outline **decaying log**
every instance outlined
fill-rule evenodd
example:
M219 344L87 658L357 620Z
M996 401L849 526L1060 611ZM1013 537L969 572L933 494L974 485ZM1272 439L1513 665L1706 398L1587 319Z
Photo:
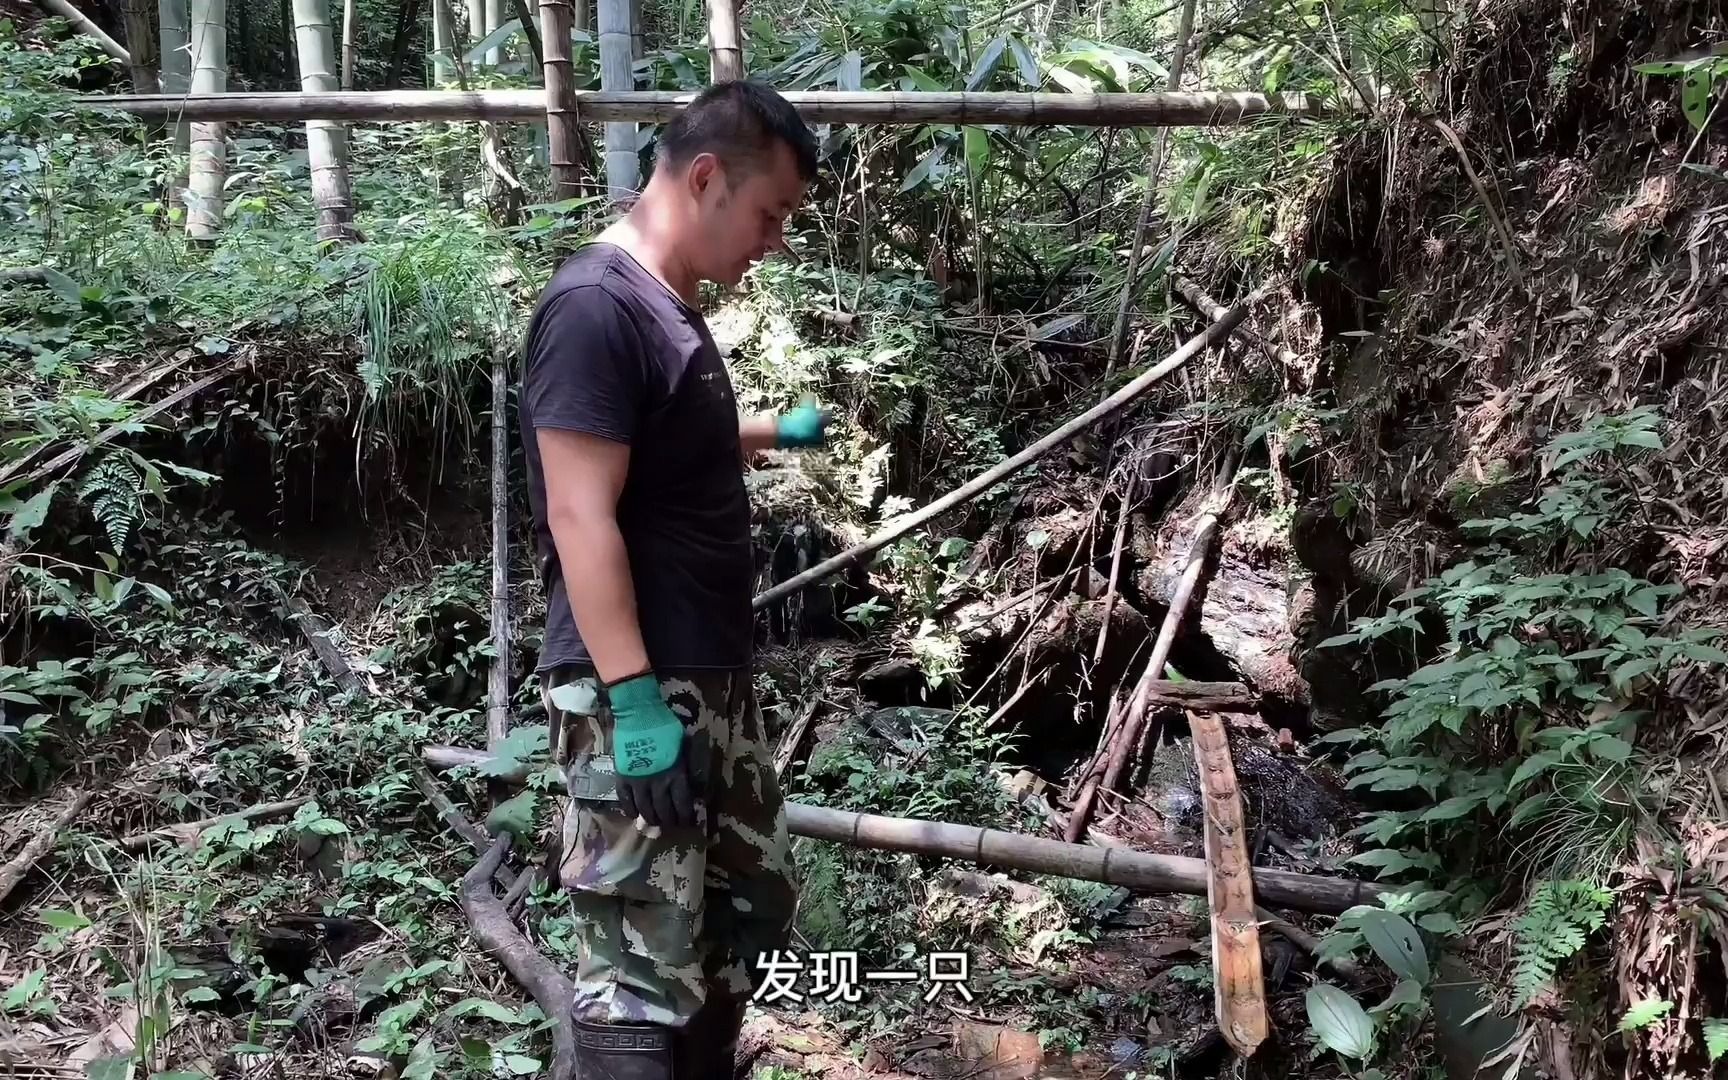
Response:
M943 822L860 814L788 801L786 808L790 834L862 847L955 858L981 864L1108 883L1142 891L1204 895L1208 886L1204 859L1141 853L1119 848L1099 848L1005 831ZM1254 869L1253 882L1256 894L1268 903L1298 911L1335 914L1375 898L1384 890L1374 883L1267 869ZM482 751L446 746L429 746L422 749L422 760L436 768L472 766L490 758ZM524 765L509 778L524 783L529 767Z
M86 790L74 793L69 802L34 836L27 841L17 855L0 868L0 903L4 902L13 890L29 873L36 863L52 850L61 834L94 798L95 791Z
M1150 682L1145 697L1149 706L1171 707L1227 713L1256 713L1260 706L1259 695L1243 684L1231 682L1181 682L1159 679Z
M568 1014L574 995L574 986L547 957L538 952L511 920L502 901L493 893L491 881L501 871L512 840L507 832L489 845L484 854L462 879L460 893L462 906L476 941L505 968L518 984L525 988L552 1023L553 1059L548 1075L554 1080L572 1080L575 1075L575 1042L573 1026Z
M363 697L368 693L366 684L347 662L334 642L329 636L330 624L311 611L307 604L299 598L288 598L286 605L298 627L332 678L344 692Z
M1312 118L1335 113L1319 98L1297 93L1269 95L1251 92L1131 93L1125 94L787 91L783 96L811 123L891 124L943 124L1126 127L1219 126L1245 124L1267 115ZM546 118L547 97L543 89L454 91L255 92L210 94L85 95L72 99L76 107L111 109L151 119L220 122L332 120L390 122L455 121L540 121ZM662 123L672 119L696 96L692 92L573 90L576 111L588 121Z
M120 842L122 849L131 852L142 851L154 843L167 841L180 842L194 842L205 830L223 823L236 820L247 822L265 820L290 814L312 801L313 796L303 796L294 799L258 804L233 813L212 816L188 822L174 824L126 836Z
M1068 839L1075 842L1088 824L1099 787L1114 790L1133 750L1142 743L1142 734L1149 716L1152 684L1162 681L1164 670L1192 598L1209 563L1208 555L1222 514L1227 505L1235 471L1234 456L1226 464L1197 525L1179 585L1174 593L1147 665L1118 724L1106 726L1071 813Z
M16 268L0 268L0 285L11 284L36 284L45 283L47 279L47 268L43 266Z
M1267 1036L1268 1026L1251 861L1246 844L1242 804L1225 728L1218 716L1208 713L1188 713L1195 759L1201 782L1205 810L1203 835L1207 870L1216 1015L1221 1033L1235 1052L1245 1058L1252 1055Z
M1252 297L1232 309L1176 351L1095 406L956 489L900 519L859 544L755 596L752 607L759 610L868 558L880 549L939 516L982 495L1038 459L1131 405L1165 377L1207 348L1222 341L1245 319L1256 297Z

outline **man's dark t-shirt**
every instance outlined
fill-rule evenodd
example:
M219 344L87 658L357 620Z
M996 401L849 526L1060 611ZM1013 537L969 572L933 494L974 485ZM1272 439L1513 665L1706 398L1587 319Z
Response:
M641 630L650 663L656 670L742 668L751 664L753 553L736 404L725 366L701 316L618 246L596 243L581 249L559 268L540 299L526 338L520 416L542 580L547 592L547 623L538 671L590 660L577 632L547 516L545 483L535 431L539 427L581 432L625 443L631 448L627 478L616 512L631 569Z

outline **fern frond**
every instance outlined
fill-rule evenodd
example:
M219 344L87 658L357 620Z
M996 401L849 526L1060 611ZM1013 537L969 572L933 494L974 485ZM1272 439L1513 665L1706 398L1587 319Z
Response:
M1532 890L1525 914L1516 923L1516 953L1512 981L1518 1008L1524 1008L1551 982L1560 964L1583 949L1590 935L1604 925L1612 894L1590 882L1576 881L1542 881Z
M93 468L80 486L78 494L86 503L116 554L120 553L132 531L143 516L142 496L146 489L146 480L133 463L121 455L109 455Z

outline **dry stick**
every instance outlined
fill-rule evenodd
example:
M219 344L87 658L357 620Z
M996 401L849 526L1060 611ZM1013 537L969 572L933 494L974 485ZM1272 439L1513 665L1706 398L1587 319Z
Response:
M1112 551L1112 558L1100 628L1091 662L1094 668L1101 662L1107 642L1114 609L1118 596L1118 586L1127 529L1137 483L1136 478L1131 476L1120 505Z
M1154 146L1146 174L1146 186L1132 243L1129 252L1125 279L1119 301L1105 376L1107 382L1122 361L1128 335L1129 315L1136 291L1142 252L1155 205L1169 138L1169 128L1162 128ZM1181 14L1166 84L1167 92L1178 91L1186 62L1198 0L1186 0Z
M866 815L792 802L785 804L790 834L854 846L948 857L984 864L1115 884L1144 891L1205 895L1207 878L1204 859L1091 847L995 829L925 820ZM1380 896L1380 885L1346 879L1257 868L1253 872L1255 891L1264 901L1294 910L1336 914ZM421 758L432 768L445 769L476 765L491 758L484 751L448 746L424 746ZM508 776L513 783L525 783L529 766L523 765Z
M476 940L531 994L545 1016L552 1020L553 1060L548 1074L551 1080L571 1080L575 1075L575 1037L568 1011L575 992L572 984L549 959L536 950L511 920L503 903L492 893L491 880L501 871L512 840L508 832L494 841L475 865L462 878L460 892L462 906Z
M1455 151L1465 174L1493 225L1504 247L1509 269L1520 290L1529 292L1513 238L1503 218L1497 210L1482 181L1474 168L1460 139L1449 125L1435 117L1428 117L1424 120L1437 130Z
M133 58L128 50L108 34L99 26L67 0L38 0L41 7L50 13L67 19L78 30L95 41L106 53L130 68Z
M433 807L452 830L469 842L478 853L484 854L493 843L493 838L463 814L423 765L416 765L410 771L415 784L429 805ZM510 868L501 864L496 871L496 875L508 888L516 884L517 876Z
M1234 476L1235 463L1232 456L1208 501L1209 505L1199 521L1180 580L1175 590L1146 668L1124 710L1121 726L1101 739L1098 754L1108 762L1101 777L1095 770L1082 787L1071 815L1069 840L1076 839L1089 821L1099 787L1114 790L1132 750L1139 744L1149 710L1151 685L1162 678L1171 651L1207 560L1207 555Z
M28 841L16 856L0 868L0 904L4 901L18 884L45 855L53 849L61 833L86 807L94 799L95 791L75 792L70 801L44 828Z
M757 595L752 606L758 610L860 561L918 527L979 496L1039 458L1128 407L1166 376L1208 347L1225 339L1247 315L1253 297L1233 309L1168 357L1095 406L955 490L899 520L858 545Z
M139 852L157 842L195 839L205 830L223 823L237 820L247 822L283 816L293 812L312 801L313 796L303 796L294 799L258 804L233 813L212 816L188 822L174 824L126 836L120 842L121 848L129 852Z
M980 125L1121 127L1242 125L1268 115L1315 119L1336 113L1319 99L1298 93L1269 95L1242 91L1117 94L1018 93L1007 92L789 91L783 94L807 122L920 125L934 123ZM487 90L467 91L359 91L334 93L270 92L170 95L83 95L71 99L75 107L113 109L149 118L212 122L335 120L391 122L450 121L542 121L547 113L544 90ZM584 119L605 122L666 122L677 116L695 96L692 92L579 90L572 93Z
M230 366L212 373L178 390L152 405L136 416L109 427L83 445L71 448L33 471L21 482L25 485L32 484L66 466L76 462L86 453L133 429L135 425L146 423L184 401L198 394L233 374L236 367Z
M1251 1056L1267 1036L1268 1026L1251 863L1246 843L1242 803L1224 724L1214 713L1189 712L1194 755L1201 782L1205 810L1204 845L1207 866L1216 1016L1220 1031L1233 1050L1244 1058Z
M775 755L774 766L777 777L783 780L792 761L796 755L821 704L821 697L815 697L808 703L783 737Z
M1358 984L1364 980L1364 974L1358 965L1347 957L1329 957L1323 954L1321 942L1311 934L1261 907L1255 907L1255 914L1262 929L1268 930L1284 938L1311 955L1317 963L1327 966L1347 981Z

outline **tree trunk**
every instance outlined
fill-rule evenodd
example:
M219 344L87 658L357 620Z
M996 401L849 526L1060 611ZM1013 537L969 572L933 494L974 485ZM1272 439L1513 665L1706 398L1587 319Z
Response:
M150 0L124 0L123 15L128 52L131 58L130 71L132 82L137 93L155 93L159 91L157 41L153 26Z
M187 227L188 235L194 241L213 242L219 232L223 216L223 188L227 172L223 123L206 121L191 124ZM219 94L225 92L227 77L226 0L190 0L191 91L196 94Z
M321 243L349 242L354 239L352 224L354 213L348 174L348 149L345 126L322 119L305 122L313 198L317 214L317 236ZM309 93L333 92L338 88L333 31L330 20L328 0L294 0L295 30L302 90Z
M634 90L634 80L631 47L631 0L597 0L598 6L602 90ZM605 154L608 197L615 204L631 201L637 192L639 177L636 123L628 122L608 122L605 126Z
M573 10L582 0L540 0L540 9L545 33L543 42L550 167L552 180L551 200L555 202L579 196L582 175L579 163L581 133L575 105L574 82L570 49Z
M392 89L400 86L403 79L409 42L416 28L416 23L420 6L420 0L401 0L396 30L392 44L390 69L386 81L386 86Z
M354 85L357 56L356 36L357 28L357 0L344 0L343 24L341 88L345 91L352 90Z
M737 20L736 0L708 0L708 24L712 82L717 83L743 79L744 69Z
M454 29L448 4L434 0L432 14L433 49L431 63L431 77L429 85L433 88L442 88L454 80L454 64L453 59L456 49Z
M160 40L160 88L162 93L178 97L190 91L191 60L189 46L189 17L188 0L158 0L158 16ZM189 147L189 129L187 121L176 117L172 121L175 154L185 154ZM170 200L177 203L185 178L177 173L170 186Z

